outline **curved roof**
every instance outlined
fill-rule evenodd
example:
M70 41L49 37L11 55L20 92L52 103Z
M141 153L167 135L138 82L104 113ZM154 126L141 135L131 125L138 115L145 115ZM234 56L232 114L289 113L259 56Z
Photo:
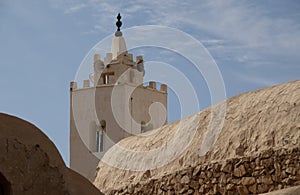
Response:
M258 154L262 151L271 148L285 148L296 147L300 145L300 125L299 121L300 115L300 80L239 95L204 110L196 115L189 117L138 136L129 137L122 140L108 151L98 165L98 173L94 183L96 186L105 191L111 188L121 188L131 183L136 183L141 180L142 176L147 170L151 170L151 178L160 178L164 175L170 174L190 166L195 166L200 162L204 163L206 162L219 161L240 156L250 156ZM225 102L227 105L225 119L220 132L216 133L215 129L210 128L212 116L221 109ZM207 153L203 153L204 147L208 148ZM214 122L222 121L217 118ZM172 143L174 139L178 141Z
M16 117L1 113L0 114L0 176L1 176L0 180L5 182L1 182L1 189L4 189L7 193L9 190L11 194L79 194L98 194L101 192L96 188L86 179L77 173L66 167L62 158L52 141L39 129L30 123Z

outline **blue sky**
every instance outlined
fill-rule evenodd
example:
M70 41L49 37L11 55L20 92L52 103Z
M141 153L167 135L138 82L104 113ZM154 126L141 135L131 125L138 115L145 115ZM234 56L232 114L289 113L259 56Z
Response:
M107 36L115 32L115 17L119 11L123 17L123 28L144 25L162 25L178 29L189 34L201 42L208 50L218 65L223 77L228 97L245 92L290 81L299 79L300 71L300 2L296 0L254 0L250 1L238 0L198 0L176 1L169 0L161 1L126 1L114 0L110 1L94 0L1 0L0 5L0 81L1 85L0 111L18 116L33 123L43 130L57 146L66 162L69 163L69 82L74 80L76 72L83 58L94 45ZM196 87L201 109L210 105L208 90L203 79L193 74L192 68L186 72ZM171 91L169 121L177 120L180 115L176 106L179 102ZM143 51L145 60L152 60L163 54L168 57L168 51L157 50ZM177 64L189 64L186 59L173 55ZM131 51L136 55L139 50Z

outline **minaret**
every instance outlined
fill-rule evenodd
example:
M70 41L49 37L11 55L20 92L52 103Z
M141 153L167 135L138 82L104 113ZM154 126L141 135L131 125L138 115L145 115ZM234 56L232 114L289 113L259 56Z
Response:
M70 95L71 99L70 112L70 167L92 181L99 161L106 151L116 143L125 137L142 133L166 124L167 118L166 114L167 108L167 85L161 84L160 89L156 89L156 82L151 81L148 86L143 86L143 78L145 74L143 56L138 56L133 61L133 55L127 52L125 40L120 29L122 25L120 13L117 15L117 30L112 40L111 50L102 61L99 54L94 55L94 71L89 80L85 80L82 88L77 88L77 82L71 82ZM91 86L90 81L94 83Z

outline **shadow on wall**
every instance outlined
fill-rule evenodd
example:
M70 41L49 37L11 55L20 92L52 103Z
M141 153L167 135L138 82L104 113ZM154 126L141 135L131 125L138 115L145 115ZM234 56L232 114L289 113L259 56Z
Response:
M11 189L11 185L10 184L7 180L3 175L4 174L0 173L0 195L10 195L11 193L10 194Z
M0 113L0 191L0 195L19 194L25 195L40 194L55 194L86 195L103 194L85 178L72 170L66 167L62 158L55 146L45 134L35 126L25 121L15 117Z

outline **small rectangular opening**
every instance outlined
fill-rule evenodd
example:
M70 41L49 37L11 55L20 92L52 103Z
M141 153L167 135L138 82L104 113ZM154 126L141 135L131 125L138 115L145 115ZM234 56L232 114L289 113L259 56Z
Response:
M114 76L114 72L105 72L107 73L103 73L102 77L103 81L103 84L109 84L110 82L110 77L113 76Z

